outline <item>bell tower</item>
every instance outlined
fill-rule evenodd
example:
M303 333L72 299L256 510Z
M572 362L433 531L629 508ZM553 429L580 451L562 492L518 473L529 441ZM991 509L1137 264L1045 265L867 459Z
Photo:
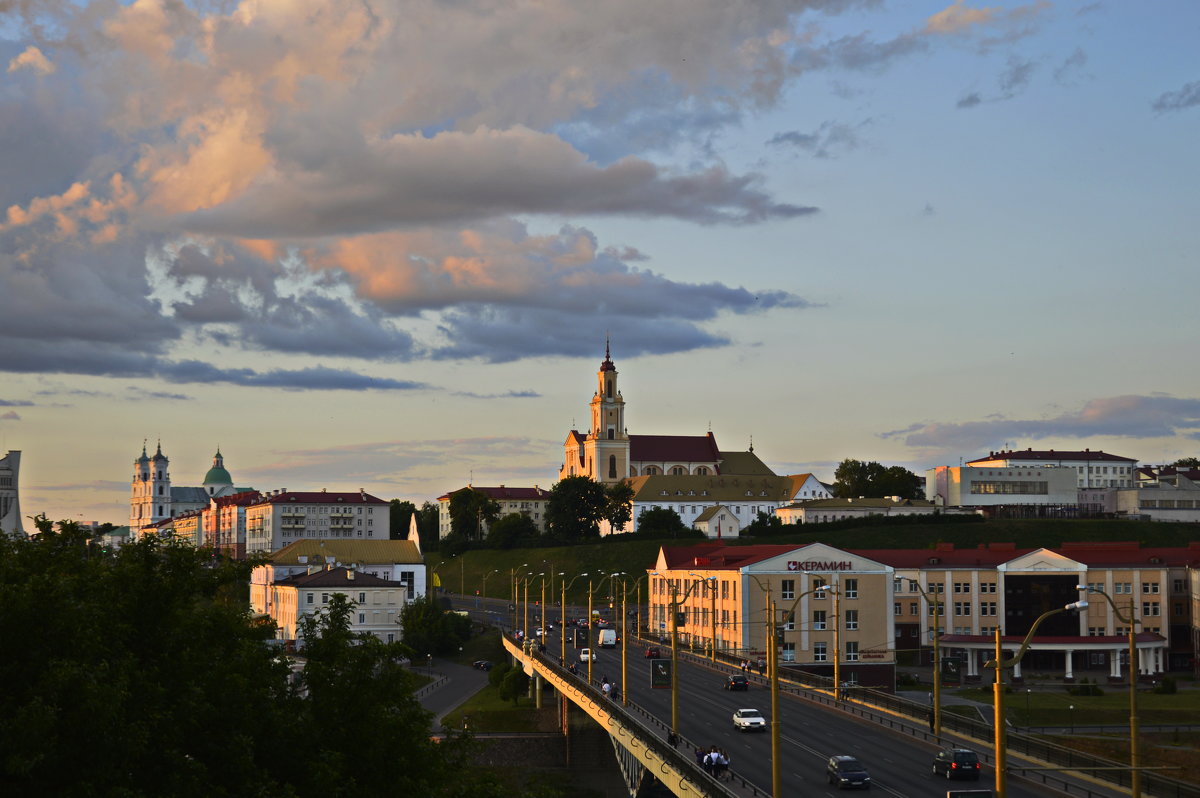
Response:
M591 402L591 425L585 443L585 467L587 475L602 483L614 483L629 476L629 441L625 424L625 402L618 388L618 373L611 359L610 344L606 338L605 358L597 374L598 386Z

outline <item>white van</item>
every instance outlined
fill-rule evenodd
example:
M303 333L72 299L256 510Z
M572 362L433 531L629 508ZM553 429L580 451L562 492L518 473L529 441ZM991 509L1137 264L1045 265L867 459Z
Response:
M612 629L600 629L598 636L598 645L603 648L613 648L616 644L616 632Z

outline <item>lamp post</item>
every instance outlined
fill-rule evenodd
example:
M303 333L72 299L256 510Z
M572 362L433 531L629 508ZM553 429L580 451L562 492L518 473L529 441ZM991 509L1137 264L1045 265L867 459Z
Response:
M481 589L483 608L486 613L486 589L487 581L491 575L494 575L499 572L497 568L492 571L483 575L481 579L482 583L482 591Z
M679 607L688 597L700 582L696 581L689 584L681 597L678 589L672 579L671 584L671 599L668 605L671 621L671 732L674 740L678 738L678 679L677 675L678 657L678 617ZM650 576L658 576L659 572L650 572Z
M984 667L995 668L994 695L994 743L995 791L997 798L1007 798L1006 767L1006 729L1004 721L1003 694L1003 669L1011 667L1019 663L1028 648L1040 624L1049 617L1068 611L1084 609L1089 605L1087 601L1077 601L1060 608L1048 611L1039 616L1033 623L1014 656L1007 660L1003 659L1001 632L999 625L995 629L995 658L985 663Z
M1139 723L1137 707L1137 653L1134 626L1142 622L1135 618L1134 604L1131 599L1128 616L1124 615L1107 592L1101 589L1082 584L1078 584L1076 589L1102 595L1108 603L1116 619L1127 626L1129 702L1131 798L1141 798Z
M528 573L523 581L524 587L524 640L528 641L530 637L529 630L529 626L528 587L530 582L537 576L542 576L542 573L536 574Z
M834 674L834 694L835 700L842 700L842 683L840 673L841 660L840 639L840 601L841 593L840 589L832 585L826 584L815 588L812 592L824 592L834 595Z
M440 576L438 572L441 567L445 565L459 555L451 555L448 559L443 560L433 567L432 572L434 578L437 583L437 587L440 587L443 593L446 592L444 587L440 584Z
M562 592L561 603L561 627L560 631L561 639L561 655L560 657L565 667L566 659L565 643L566 615L567 600L566 595L568 589L579 578L588 576L587 572L573 576L569 582L565 580L565 575L560 574L563 578L560 582Z
M510 569L510 593L511 619L512 621L511 628L515 630L516 626L516 606L519 596L517 587L518 581L516 574L519 570L528 566L526 562L520 566L514 567Z
M909 579L910 588L918 591L933 606L933 625L931 631L934 661L933 676L933 733L935 737L941 737L941 668L940 645L941 628L940 623L944 604L936 598L936 591L932 596L915 580Z
M622 581L621 622L621 645L622 649L621 656L621 700L623 705L627 706L629 702L627 689L628 681L628 625L627 600L629 581L627 576ZM649 575L644 574L633 581L640 590L640 582Z
M596 649L592 643L592 627L594 620L592 615L593 611L593 591L594 587L600 587L605 581L617 576L621 575L621 571L603 576L593 587L592 579L589 577L588 588L588 638L590 654L587 664L587 676L588 684L591 685L592 681L592 677L593 663L596 657Z

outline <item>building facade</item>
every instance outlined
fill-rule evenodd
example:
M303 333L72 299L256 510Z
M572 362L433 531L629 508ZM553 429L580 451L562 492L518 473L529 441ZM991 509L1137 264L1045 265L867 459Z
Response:
M0 534L24 534L24 530L19 501L19 483L21 452L10 450L0 461Z
M302 641L300 623L302 618L326 609L335 595L341 594L351 601L350 632L371 634L384 642L396 642L402 639L401 614L407 601L407 588L405 584L384 579L368 574L360 574L352 567L320 567L313 565L308 570L274 581L252 596L252 611L271 618L275 622L277 639Z
M281 489L263 494L259 500L245 506L245 553L272 552L304 538L388 540L389 536L389 503L364 492L291 492Z
M439 526L439 539L446 537L452 530L452 521L450 511L450 501L453 495L462 490L472 490L484 494L500 506L499 517L516 513L524 515L532 520L540 533L545 533L545 511L549 498L549 492L537 486L529 487L513 487L502 485L492 487L468 485L458 491L452 491L438 497ZM478 533L480 539L487 534L489 527L486 519L480 519Z
M235 487L229 473L225 468L222 453L217 451L200 487L192 487L172 485L169 458L163 453L159 442L154 457L148 455L144 444L142 454L133 463L130 505L130 528L132 538L140 537L144 530L157 529L160 522L178 515L205 509L211 499L253 489Z
M1063 468L1072 470L1076 476L1076 488L1121 488L1132 487L1136 478L1137 463L1136 459L1088 449L1076 451L1036 450L1030 448L1022 451L1006 451L990 452L988 456L969 461L967 465L976 468L1008 468L1019 469L1040 468Z
M1038 508L1035 513L1059 512L1065 514L1074 514L1078 505L1077 471L1073 468L1051 464L1018 466L982 465L964 467L940 466L926 471L926 498L939 507L975 508L990 511L1006 508Z
M878 498L837 498L815 499L797 502L777 509L774 513L786 524L822 523L875 516L927 515L940 511L931 501L904 499L897 497Z

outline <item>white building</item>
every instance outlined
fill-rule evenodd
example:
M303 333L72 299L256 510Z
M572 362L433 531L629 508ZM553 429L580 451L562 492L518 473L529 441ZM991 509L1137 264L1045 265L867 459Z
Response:
M540 534L545 532L545 510L549 500L549 492L537 486L529 487L514 487L503 485L488 487L468 485L456 491L449 492L438 497L439 525L439 540L446 537L452 530L452 521L450 511L450 501L452 496L463 490L472 490L483 494L498 504L500 508L499 518L512 514L521 514L531 518ZM487 521L481 519L478 532L480 538L486 536L489 528Z
M1053 467L1071 469L1076 476L1076 488L1117 488L1132 487L1136 478L1137 459L1110 454L1099 450L1065 451L1027 449L1022 451L1008 451L990 452L988 456L970 461L966 465L977 468L1012 468L1021 469Z
M831 498L802 501L777 509L774 513L786 524L821 523L874 516L926 515L940 511L931 501L904 499L899 497L861 498Z
M264 494L260 502L245 507L246 541L246 554L276 551L303 538L389 540L389 503L364 492L292 492L282 489Z
M972 467L940 466L926 471L926 495L928 500L940 507L998 508L1023 505L1028 506L1075 508L1078 502L1077 471L1073 467L1052 465L1028 465L1009 467L1001 465L980 465Z
M19 501L19 478L21 451L8 451L5 457L0 458L0 533L19 534L24 534Z
M336 594L345 595L354 605L349 619L351 633L370 633L386 643L401 640L401 613L407 601L407 585L356 571L353 567L319 567L314 565L304 572L274 581L252 597L252 611L275 620L277 639L292 640L300 639L299 628L301 618L327 608Z
M1150 520L1188 522L1200 522L1200 471L1163 468L1153 470L1138 481L1138 487L1114 490L1117 514L1125 516L1137 516Z
M250 576L251 601L257 606L266 606L265 588L282 579L311 572L315 569L350 566L358 573L405 585L405 599L412 599L425 596L427 589L426 569L418 538L413 531L407 540L334 540L306 539L300 540L272 553L266 563L255 568Z
M148 456L144 444L142 454L134 462L130 504L130 530L132 539L140 538L143 528L154 526L177 515L206 508L212 498L248 491L253 488L235 487L229 473L225 468L220 450L214 455L212 467L207 471L201 487L172 486L171 482L169 458L163 454L160 443L153 457Z

